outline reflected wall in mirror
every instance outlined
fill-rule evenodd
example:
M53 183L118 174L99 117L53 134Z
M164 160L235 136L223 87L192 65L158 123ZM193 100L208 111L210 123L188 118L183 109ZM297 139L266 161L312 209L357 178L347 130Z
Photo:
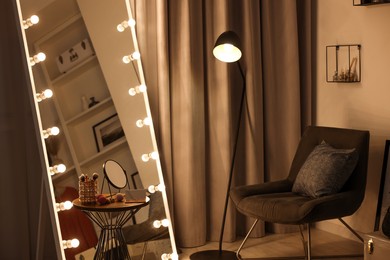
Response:
M161 192L166 218L169 223L170 217L164 183L153 126L141 61L136 35L136 25L129 0L102 1L86 0L46 0L34 1L20 0L22 18L38 15L40 22L25 30L28 49L26 53L28 57L40 52L45 53L46 59L32 67L33 92L38 93L36 100L40 101L38 118L42 119L42 129L52 129L52 126L58 126L60 133L45 140L48 157L48 172L54 188L52 199L56 198L58 203L62 203L64 199L72 200L77 195L78 177L83 174L92 176L95 172L103 175L103 164L107 159L112 159L120 163L130 176L138 172L137 188L149 189L150 193ZM117 113L125 138L116 138L106 146L98 146L95 137L94 126L111 118ZM177 254L172 225L167 226L171 240L156 249L156 259L160 259L162 253L166 259L177 258ZM60 233L60 241L73 239L85 230L72 230L68 228ZM137 214L132 224L145 221L148 217L148 208ZM80 241L79 247L86 250L91 247L91 243ZM95 242L100 230L95 225L93 232L97 234L89 234ZM45 89L50 89L53 94L52 98L46 100ZM60 225L64 227L66 219L61 217L59 212ZM35 17L23 23L30 26ZM67 255L66 243L60 245ZM127 176L128 181L134 179ZM130 183L133 188L136 183Z

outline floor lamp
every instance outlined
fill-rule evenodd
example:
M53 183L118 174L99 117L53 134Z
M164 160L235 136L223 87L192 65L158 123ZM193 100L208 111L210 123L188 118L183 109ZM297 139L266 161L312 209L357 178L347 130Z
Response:
M241 66L239 60L242 54L240 48L241 48L238 36L232 31L226 31L219 36L215 44L213 51L214 56L219 60L223 62L230 63L234 62L238 65L240 73L242 77L243 81L243 86L240 104L239 115L238 119L235 139L231 164L227 189L222 223L218 250L214 250L200 251L193 254L190 257L191 260L204 260L233 259L237 259L235 252L231 251L222 250L222 244L225 225L227 210L232 179L239 135L239 132L241 123L242 113L246 87L245 77Z

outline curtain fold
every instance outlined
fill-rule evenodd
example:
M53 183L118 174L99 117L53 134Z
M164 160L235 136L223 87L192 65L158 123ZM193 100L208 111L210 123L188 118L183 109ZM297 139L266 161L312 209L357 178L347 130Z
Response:
M253 184L286 177L303 127L310 123L311 95L310 76L310 30L301 30L310 20L310 0L264 1L252 0L245 1L231 0L200 1L182 0L144 0L136 2L137 32L146 78L153 119L156 131L173 219L176 239L180 247L202 246L206 241L218 241L219 235L237 125L240 99L243 83L237 64L225 64L215 59L212 54L213 43L221 33L227 30L234 30L242 40L243 56L240 63L244 71L247 90L235 164L233 185ZM233 241L237 235L244 235L252 221L236 213L230 202L224 234L224 241ZM264 224L259 224L253 236L264 236Z

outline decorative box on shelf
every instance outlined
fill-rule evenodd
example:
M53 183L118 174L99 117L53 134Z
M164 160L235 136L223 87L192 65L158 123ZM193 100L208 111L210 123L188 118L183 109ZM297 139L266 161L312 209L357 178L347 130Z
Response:
M84 39L57 57L56 61L58 68L61 73L65 73L73 67L81 62L94 55L94 52L90 43L89 39Z
M327 82L332 83L355 83L361 81L361 63L360 54L361 44L353 44L351 45L334 45L326 46L326 78Z

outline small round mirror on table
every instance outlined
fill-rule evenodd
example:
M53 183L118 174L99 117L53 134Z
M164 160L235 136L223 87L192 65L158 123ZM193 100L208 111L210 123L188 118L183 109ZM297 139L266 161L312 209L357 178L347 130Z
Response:
M125 188L127 186L129 190L130 188L126 172L121 165L117 162L113 160L109 159L103 165L104 178L102 184L102 189L103 191L104 182L105 178L108 182L108 187L110 194L112 194L110 186L112 186L120 191L120 190Z

